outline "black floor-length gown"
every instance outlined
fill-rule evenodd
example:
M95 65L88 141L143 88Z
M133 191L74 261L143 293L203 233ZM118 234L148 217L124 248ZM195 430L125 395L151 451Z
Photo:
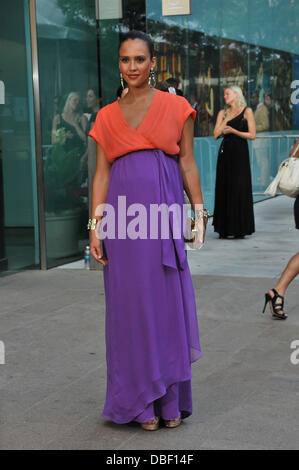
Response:
M225 237L230 236L241 237L252 234L255 230L253 204L251 174L248 144L247 139L242 138L234 134L225 134L219 149L216 176L215 201L213 223L214 227L214 231ZM245 107L240 114L231 120L226 124L242 132L248 132L248 125L247 121L244 117Z

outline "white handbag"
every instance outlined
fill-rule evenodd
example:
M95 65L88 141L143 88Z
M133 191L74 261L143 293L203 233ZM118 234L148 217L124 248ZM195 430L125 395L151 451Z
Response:
M275 196L278 187L282 194L295 198L299 193L299 159L292 156L282 162L280 166L277 174L275 178L267 188L264 193L268 195ZM292 154L295 155L299 148L299 143Z

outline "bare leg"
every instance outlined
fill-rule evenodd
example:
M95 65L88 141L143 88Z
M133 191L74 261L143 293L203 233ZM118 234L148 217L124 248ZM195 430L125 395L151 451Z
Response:
M289 261L280 278L278 282L275 287L275 290L282 296L284 296L287 288L293 279L298 275L299 271L299 253L298 253L292 257ZM273 293L270 289L268 292L271 297L273 298ZM282 310L277 313L282 313Z
M298 253L292 257L288 263L279 280L275 288L278 292L280 295L284 296L286 290L288 286L291 282L297 275L299 272L299 253Z

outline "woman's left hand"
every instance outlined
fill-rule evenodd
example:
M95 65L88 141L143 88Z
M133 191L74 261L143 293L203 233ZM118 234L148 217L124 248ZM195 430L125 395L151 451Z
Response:
M223 130L223 134L228 134L235 133L235 129L233 127L229 126L225 126Z
M201 219L196 220L195 223L196 234L193 246L194 246L195 249L200 249L203 244L204 244L206 231L207 219L199 218Z

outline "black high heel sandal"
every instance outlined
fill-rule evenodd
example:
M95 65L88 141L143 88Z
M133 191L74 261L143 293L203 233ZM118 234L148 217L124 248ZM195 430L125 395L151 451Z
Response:
M268 302L269 302L270 309L273 317L281 319L287 319L288 315L283 311L284 303L284 297L279 295L277 291L275 289L271 289L271 291L275 294L272 298L267 292L265 295L265 303L264 308L262 313L264 313ZM283 301L280 303L276 303L277 299L281 299ZM282 311L282 314L277 312Z

